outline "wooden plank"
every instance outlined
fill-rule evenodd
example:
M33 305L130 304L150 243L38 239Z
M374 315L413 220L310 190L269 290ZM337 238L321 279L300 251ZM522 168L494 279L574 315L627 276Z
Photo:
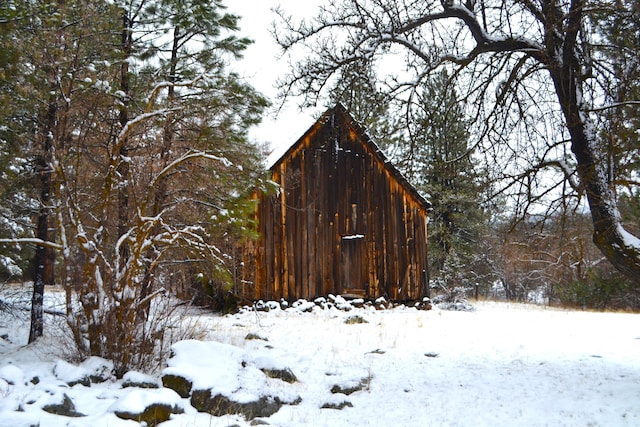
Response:
M260 211L259 220L267 223L260 229L274 237L262 239L265 246L261 254L257 251L262 265L257 267L258 286L273 290L270 294L291 299L301 297L311 298L320 294L336 293L345 290L364 289L365 294L374 297L386 294L392 298L416 298L426 285L422 272L427 260L425 212L423 203L417 197L384 161L345 113L335 110L331 118L338 127L333 129L328 120L320 121L279 162L274 170L274 178L286 187L286 177L298 173L299 181L297 188L291 185L269 202L265 200L260 209L270 210L270 214ZM340 240L342 235L361 234L366 236L363 249L353 252ZM348 252L349 274L341 258L341 249ZM256 294L265 295L259 288Z

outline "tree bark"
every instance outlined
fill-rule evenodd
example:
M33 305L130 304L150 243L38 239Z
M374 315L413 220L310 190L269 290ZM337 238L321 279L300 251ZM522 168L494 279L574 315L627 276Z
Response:
M588 200L593 226L593 240L595 244L612 265L627 277L635 282L640 284L640 241L624 229L612 187L607 178L606 161L606 154L597 143L595 129L585 112L580 111L575 88L577 83L566 73L559 75L552 73L571 139L571 149L576 158L577 164L577 172Z
M130 92L129 81L129 71L128 60L131 55L133 46L131 23L127 11L124 11L122 18L123 27L121 37L121 48L123 52L123 58L120 68L120 89L124 94L123 105L120 110L119 115L119 121L121 128L125 127L129 120L128 108ZM129 230L129 190L127 185L118 185L118 237L124 235ZM121 182L126 182L129 178L130 168L127 159L129 155L128 144L126 140L121 146L118 155L120 157L118 167L118 174ZM125 265L130 255L129 250L129 245L124 241L120 248L121 265Z
M57 106L54 99L49 104L44 124L40 133L42 140L42 151L36 158L36 171L40 193L40 204L37 222L36 238L48 243L50 238L49 227L51 215L52 166L50 162L52 151L54 129L57 111ZM44 325L44 292L45 284L51 284L54 280L54 258L51 248L44 245L37 245L34 256L33 269L33 291L31 305L31 321L28 342L31 343L43 335Z
M582 88L584 77L580 61L577 54L577 38L583 24L584 1L574 0L567 18L563 40L547 38L547 48L550 58L555 58L552 52L562 52L560 61L551 59L548 67L571 139L571 150L577 160L577 173L589 204L593 226L593 242L614 267L635 283L640 284L640 240L625 230L622 221L616 201L614 190L607 169L607 153L598 142L596 129L586 110L582 94ZM559 24L554 20L547 20L552 25L547 34L553 34Z

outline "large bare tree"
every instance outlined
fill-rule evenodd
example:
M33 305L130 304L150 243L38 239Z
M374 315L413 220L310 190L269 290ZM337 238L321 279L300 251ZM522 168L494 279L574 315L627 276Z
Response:
M477 144L498 161L503 176L511 179L502 189L509 189L529 206L537 201L549 207L565 203L569 189L577 206L585 197L590 209L593 226L593 240L602 253L617 269L636 282L640 280L640 240L626 230L620 215L613 180L607 173L607 148L598 135L602 116L614 106L603 89L615 81L614 68L607 63L608 40L599 30L600 19L612 16L628 19L638 15L637 7L626 7L623 1L557 0L482 1L367 0L331 0L313 19L294 23L283 10L276 10L281 18L273 31L284 52L305 49L304 59L296 61L291 73L280 83L284 96L304 95L306 104L315 101L338 70L357 60L367 59L390 71L381 83L409 109L419 84L437 69L447 68L463 99L467 112L474 121L473 129ZM622 53L629 58L637 57L637 53L630 49Z

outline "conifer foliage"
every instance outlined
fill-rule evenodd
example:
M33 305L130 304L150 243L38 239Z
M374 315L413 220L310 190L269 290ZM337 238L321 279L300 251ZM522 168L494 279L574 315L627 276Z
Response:
M247 140L247 129L258 122L268 101L228 69L228 64L240 57L251 40L237 36L239 17L226 12L222 2L157 0L111 1L68 0L64 1L3 2L3 15L20 6L20 14L14 13L9 37L16 48L16 61L30 77L18 89L28 92L30 100L23 111L14 108L6 115L21 116L28 125L18 134L23 138L20 149L39 179L31 197L39 202L35 211L43 233L34 234L37 250L56 251L36 261L35 268L53 272L52 259L57 259L55 282L67 290L67 318L80 352L113 359L118 375L149 362L145 355L153 350L164 327L159 309L171 293L185 292L202 277L231 287L232 256L226 251L232 242L251 235L249 209L243 196L263 177L259 150ZM41 295L46 279L34 281L36 292Z

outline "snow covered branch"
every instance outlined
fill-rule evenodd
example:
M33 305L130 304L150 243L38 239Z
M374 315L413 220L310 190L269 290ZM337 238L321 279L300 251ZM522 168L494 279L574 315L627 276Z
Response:
M32 244L59 250L63 249L62 245L56 243L35 238L13 238L9 239L4 238L0 239L0 243L20 245L18 244Z
M170 163L161 170L151 182L149 186L151 188L153 187L172 170L179 165L189 160L199 158L217 161L221 162L225 167L229 167L233 164L226 158L202 151L189 151Z

